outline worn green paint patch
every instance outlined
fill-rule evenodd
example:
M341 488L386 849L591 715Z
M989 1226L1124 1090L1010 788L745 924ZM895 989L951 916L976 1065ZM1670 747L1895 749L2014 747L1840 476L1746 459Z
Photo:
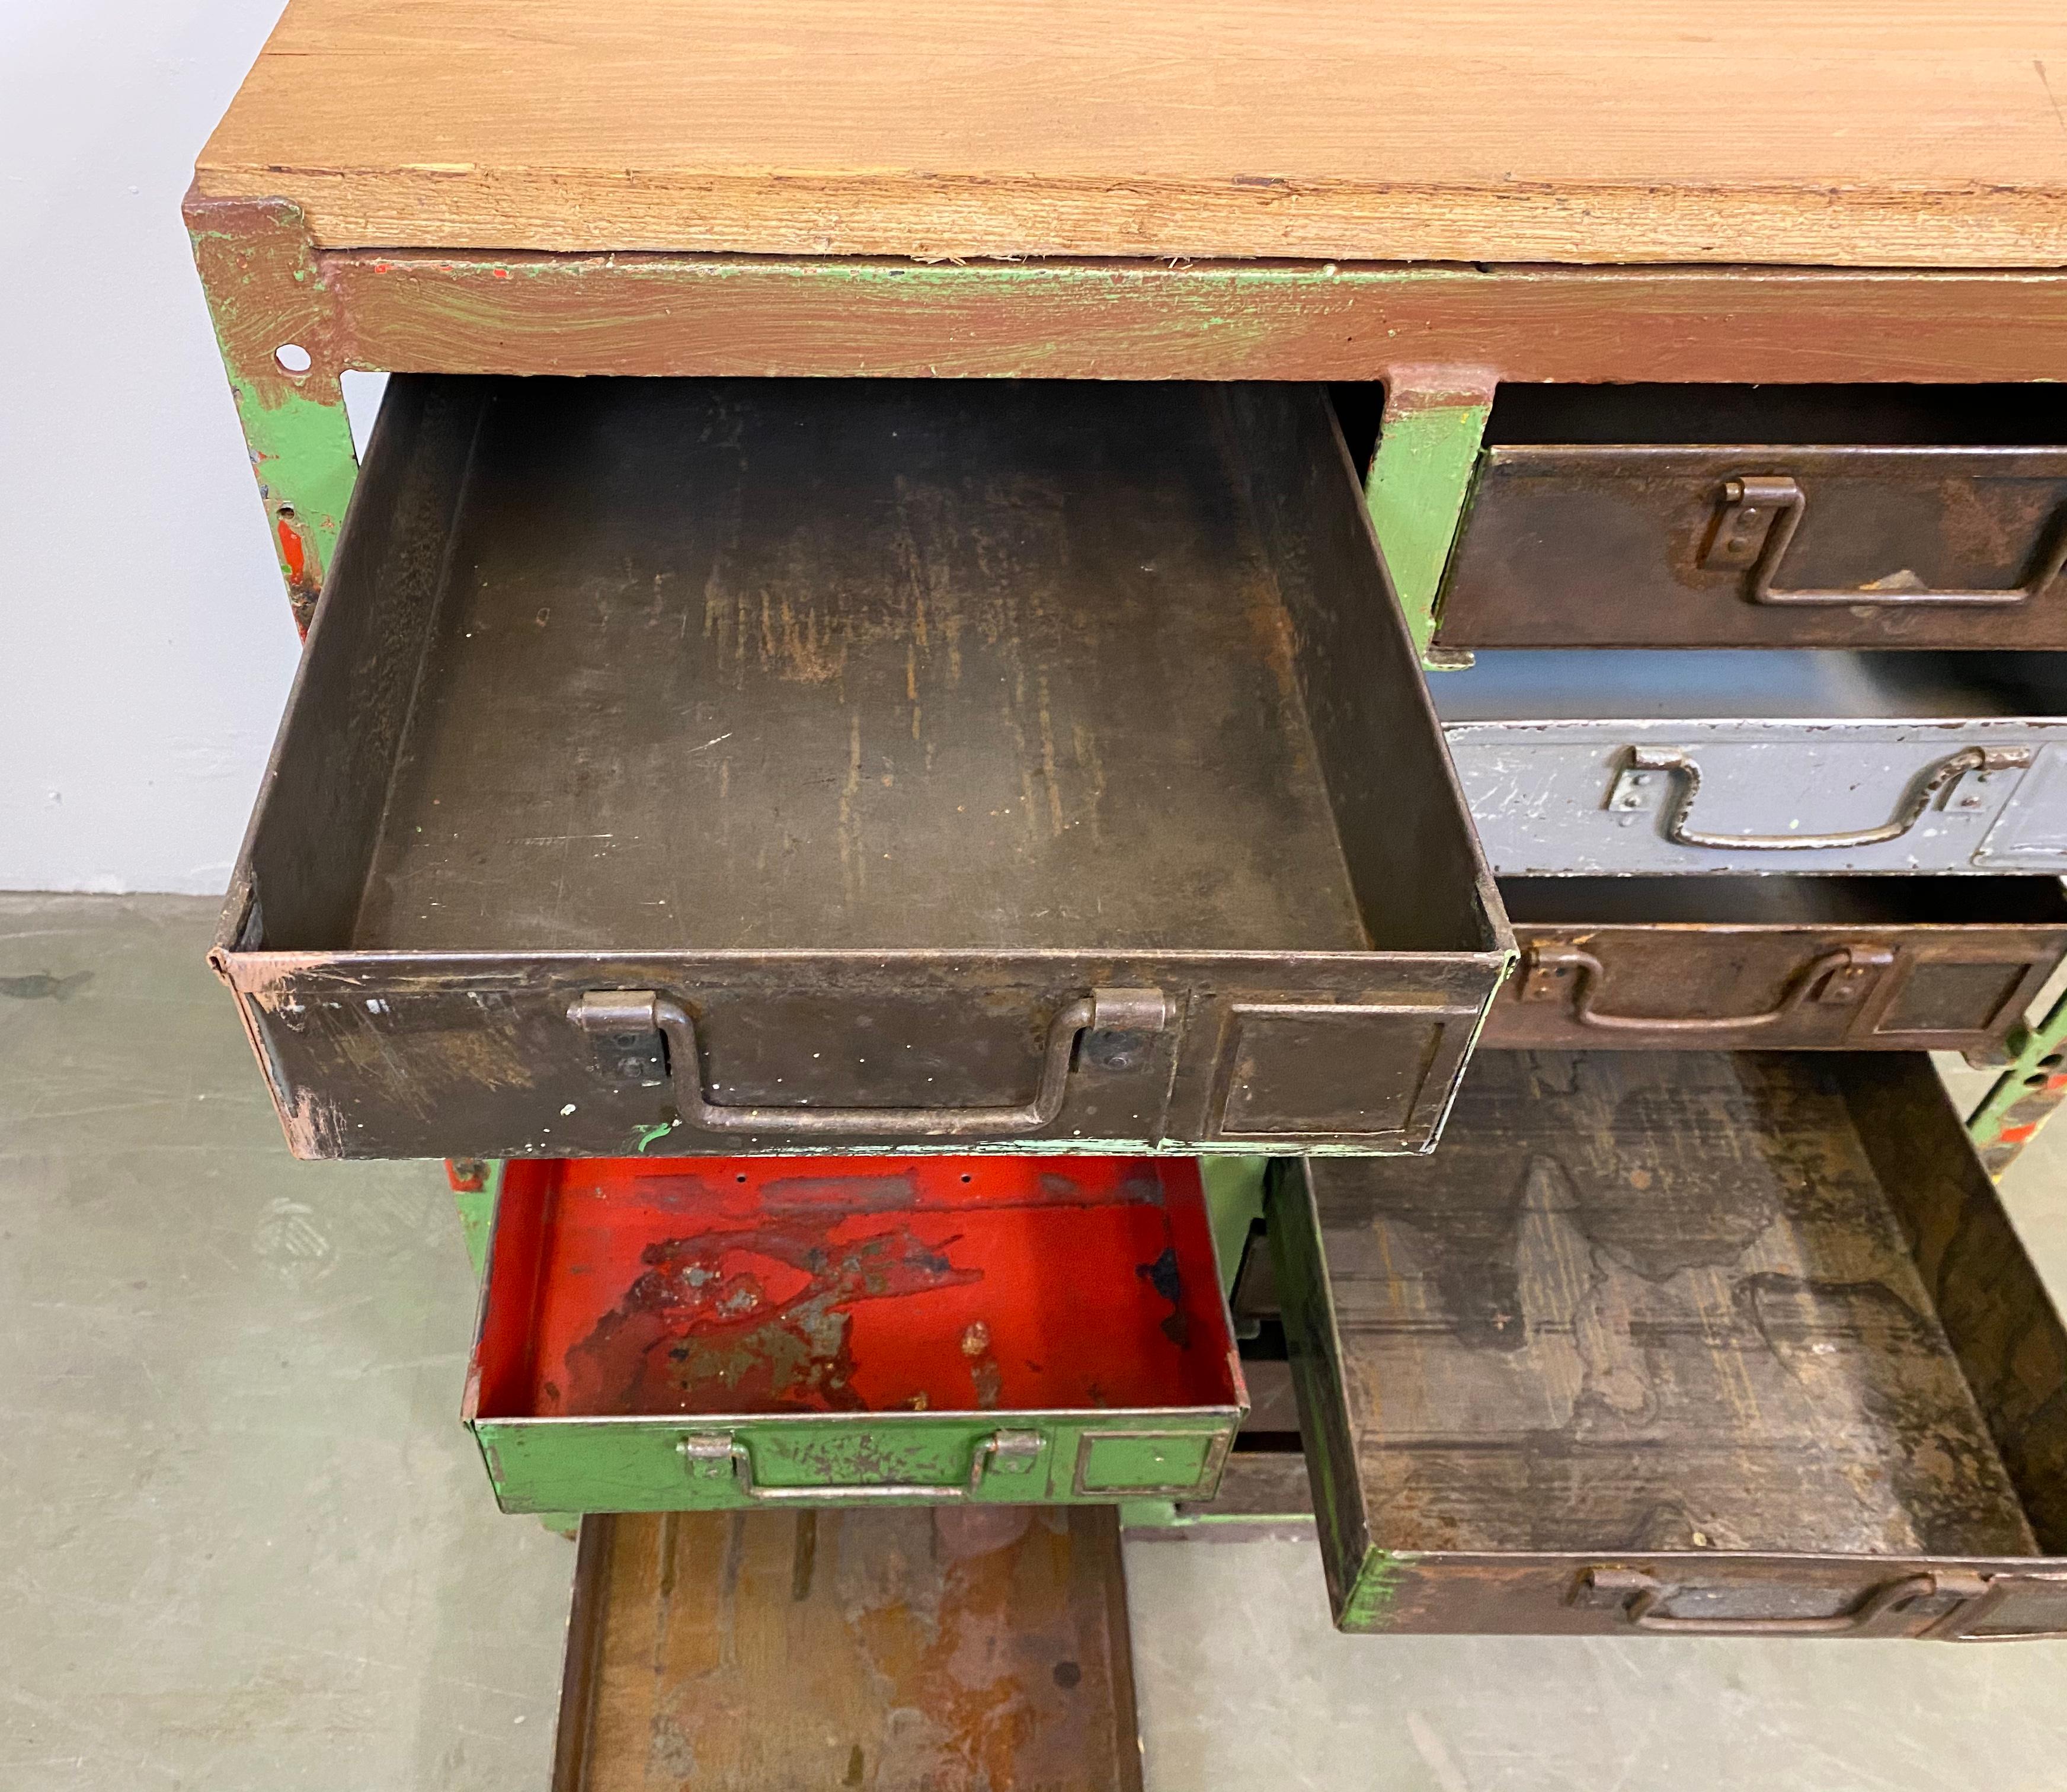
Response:
M290 390L276 403L232 369L231 381L252 464L268 513L276 555L298 609L314 602L330 566L357 476L357 463L341 392L332 400Z
M1118 1502L1115 1508L1122 1530L1175 1528L1187 1521L1180 1518L1176 1502L1168 1499L1123 1501Z
M2008 1041L2014 1059L1968 1119L1968 1132L1976 1148L1985 1152L2000 1144L2014 1111L2045 1085L2032 1083L2030 1078L2044 1077L2051 1067L2042 1062L2067 1047L2067 996L2061 997L2035 1026L2019 1026ZM1991 1165L1998 1175L2002 1166ZM2020 1147L2028 1138L2016 1140Z
M1366 1550L1337 1616L1338 1628L1346 1631L1371 1631L1390 1628L1391 1615L1398 1601L1402 1583L1412 1564L1420 1558L1415 1552L1391 1552L1373 1545Z
M502 1181L502 1164L499 1160L488 1164L481 1189L453 1192L465 1245L477 1282L484 1276Z
M1200 1160L1199 1168L1224 1296L1231 1294L1252 1225L1263 1216L1264 1182L1270 1160L1261 1156L1228 1156Z
M1366 483L1366 506L1417 650L1427 660L1436 628L1442 584L1468 503L1491 404L1488 397L1476 394L1452 400L1389 399Z
M269 531L299 626L306 632L335 548L358 470L339 377L345 359L333 336L330 301L300 211L285 201L214 202L189 200L189 229L214 331L267 514ZM298 372L285 363L288 349L307 357Z

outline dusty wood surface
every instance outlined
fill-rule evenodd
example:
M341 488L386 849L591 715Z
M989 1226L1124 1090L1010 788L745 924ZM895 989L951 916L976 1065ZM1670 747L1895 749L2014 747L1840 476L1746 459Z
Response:
M1363 0L1194 0L1117 8L1098 1L794 0L780 8L720 0L295 0L198 164L204 194L298 200L324 246L673 250L939 257L1034 254L2001 266L2067 262L2067 14L2053 0L1960 6L1933 0L1747 0L1729 10L1687 1L1366 4Z
M975 1509L644 1515L589 1519L583 1531L554 1792L757 1792L805 1786L893 1792L1137 1792L1141 1783L1118 1527L1110 1510Z

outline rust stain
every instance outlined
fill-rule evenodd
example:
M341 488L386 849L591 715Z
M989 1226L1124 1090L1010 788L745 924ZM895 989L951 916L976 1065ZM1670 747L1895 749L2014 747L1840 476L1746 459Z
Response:
M959 1269L909 1230L897 1228L843 1245L828 1243L822 1225L776 1221L722 1235L656 1241L641 1253L646 1267L618 1304L566 1355L566 1404L575 1411L660 1412L717 1409L856 1411L865 1404L852 1385L857 1366L851 1349L849 1305L861 1299L892 1298L982 1280L981 1270Z
M1184 1300L1181 1270L1174 1245L1168 1246L1151 1262L1136 1266L1136 1278L1148 1283L1158 1296L1168 1302L1172 1310L1159 1322L1159 1330L1180 1349L1188 1347L1190 1340L1188 1315Z

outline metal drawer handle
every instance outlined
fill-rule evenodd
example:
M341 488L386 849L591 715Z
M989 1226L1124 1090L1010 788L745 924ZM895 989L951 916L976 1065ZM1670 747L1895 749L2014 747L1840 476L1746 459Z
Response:
M973 1499L990 1472L1017 1476L1029 1473L1040 1457L1044 1443L1038 1432L1001 1430L981 1441L973 1452L969 1473L965 1482L936 1484L884 1482L798 1486L770 1486L757 1484L751 1450L746 1442L729 1432L686 1436L677 1446L691 1478L731 1477L741 1493L757 1501L778 1503L843 1503L912 1500L937 1503L963 1502Z
M591 991L577 998L568 1012L575 1026L595 1034L661 1034L668 1045L670 1071L680 1119L692 1129L725 1132L781 1132L793 1135L864 1134L887 1137L989 1136L1038 1132L1051 1124L1062 1107L1076 1041L1086 1030L1142 1034L1160 1032L1170 1018L1166 999L1155 989L1103 989L1066 1002L1055 1014L1047 1032L1040 1080L1034 1099L1024 1106L988 1107L809 1107L800 1106L733 1107L713 1104L704 1094L701 1049L694 1017L678 1000L652 990Z
M1829 1636L1861 1632L1894 1607L1948 1594L1957 1595L1963 1603L1981 1591L1976 1576L1921 1573L1888 1583L1870 1591L1847 1610L1831 1615L1807 1618L1679 1616L1659 1609L1677 1590L1647 1574L1632 1571L1594 1569L1582 1579L1579 1593L1615 1600L1619 1615L1633 1627L1650 1632L1686 1635Z
M1559 998L1569 985L1576 987L1572 1017L1578 1025L1609 1030L1636 1030L1691 1034L1734 1031L1768 1026L1785 1018L1815 996L1834 1005L1853 1003L1873 973L1894 962L1893 951L1869 945L1838 948L1817 957L1790 978L1774 1006L1750 1014L1707 1018L1653 1018L1602 1013L1594 1006L1606 976L1599 957L1581 948L1559 944L1526 947L1522 955L1521 1000L1546 1001ZM1573 971L1578 973L1575 985L1566 981Z
M1675 750L1630 749L1626 768L1618 775L1610 793L1608 807L1625 813L1641 808L1645 801L1641 774L1655 772L1678 774L1681 781L1678 798L1666 819L1665 836L1676 845L1724 850L1773 850L1857 849L1897 839L1913 828L1935 798L1968 773L1988 773L2030 766L2033 750L2027 747L1966 747L1935 762L1909 791L1894 815L1880 826L1857 831L1811 835L1726 835L1701 832L1687 825L1702 783L1699 766L1688 754Z
M1970 590L1907 589L1870 587L1846 589L1775 588L1780 567L1805 514L1806 498L1795 478L1781 474L1736 477L1725 483L1714 538L1702 563L1708 567L1752 567L1746 594L1749 602L1777 606L1862 605L2002 607L2025 603L2045 590L2067 565L2067 524L2057 518L2029 577L2017 587Z

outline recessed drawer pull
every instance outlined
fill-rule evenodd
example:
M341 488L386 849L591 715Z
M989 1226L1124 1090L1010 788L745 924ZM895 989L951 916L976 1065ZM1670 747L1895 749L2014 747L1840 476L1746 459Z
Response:
M1608 808L1624 814L1643 808L1647 799L1640 786L1650 773L1677 774L1681 781L1678 797L1666 820L1665 836L1676 845L1728 851L1771 850L1859 849L1890 842L1909 833L1936 798L1963 776L2029 766L2033 750L2024 746L1985 747L1967 747L1935 762L1910 790L1895 815L1880 826L1861 830L1817 834L1737 835L1700 832L1687 825L1702 783L1699 766L1690 754L1678 750L1633 747L1609 795Z
M1579 1025L1605 1030L1686 1033L1732 1032L1777 1023L1813 998L1842 1005L1854 1002L1871 975L1894 962L1894 953L1889 949L1863 946L1842 948L1822 954L1800 970L1784 988L1778 1000L1766 1010L1747 1014L1693 1018L1642 1016L1600 1013L1595 1005L1606 978L1606 968L1596 954L1574 945L1546 945L1528 947L1522 954L1522 1000L1547 1001L1560 999L1568 987L1574 988L1572 1016Z
M1963 1604L1984 1590L1977 1577L1923 1573L1891 1581L1876 1587L1843 1612L1817 1617L1680 1616L1660 1609L1678 1591L1640 1571L1596 1568L1584 1577L1578 1591L1585 1603L1616 1600L1621 1616L1633 1627L1647 1631L1691 1635L1827 1636L1847 1635L1866 1630L1882 1613L1919 1600L1952 1595Z
M1819 589L1777 589L1774 581L1805 513L1806 496L1795 479L1781 474L1735 477L1725 484L1712 542L1702 563L1709 567L1751 567L1747 595L1756 604L1800 607L1865 605L2000 607L2025 603L2045 589L2067 565L2067 520L2056 517L2044 536L2037 564L2023 585L2003 588L1952 590L1895 587Z
M1001 1429L978 1441L973 1451L969 1473L964 1482L932 1484L891 1482L800 1485L766 1485L757 1483L750 1446L731 1432L685 1436L678 1447L688 1475L732 1477L739 1492L756 1501L782 1503L848 1503L858 1501L913 1500L938 1503L963 1502L974 1498L989 1473L1024 1476L1037 1464L1044 1445L1040 1432Z
M981 1136L1037 1132L1052 1124L1062 1108L1076 1042L1087 1030L1131 1034L1159 1033L1169 1019L1168 1003L1155 989L1097 989L1062 1005L1049 1026L1038 1091L1025 1106L989 1107L810 1107L800 1106L730 1107L712 1103L705 1095L702 1054L694 1016L676 999L652 990L588 992L575 1000L569 1017L583 1030L600 1034L660 1033L667 1042L670 1071L680 1119L686 1128L719 1132L755 1132L778 1130L791 1136L866 1134L884 1137Z

